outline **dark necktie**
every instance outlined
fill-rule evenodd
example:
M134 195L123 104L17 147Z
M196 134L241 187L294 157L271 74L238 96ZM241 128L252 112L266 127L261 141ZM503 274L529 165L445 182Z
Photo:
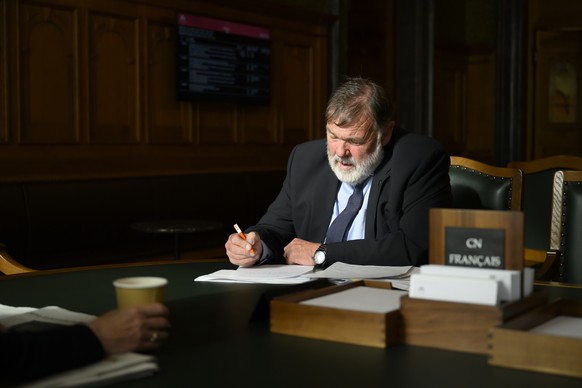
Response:
M355 185L352 195L351 195L345 208L336 218L329 227L326 238L326 243L330 243L344 241L347 235L347 233L362 205L364 200L363 189L365 182Z

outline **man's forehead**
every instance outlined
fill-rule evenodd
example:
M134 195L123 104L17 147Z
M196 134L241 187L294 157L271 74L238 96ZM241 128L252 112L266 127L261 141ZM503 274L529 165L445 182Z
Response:
M371 129L370 124L370 120L365 119L357 121L353 124L342 126L341 127L336 124L332 122L328 123L326 127L327 131L338 137L365 139L369 136Z

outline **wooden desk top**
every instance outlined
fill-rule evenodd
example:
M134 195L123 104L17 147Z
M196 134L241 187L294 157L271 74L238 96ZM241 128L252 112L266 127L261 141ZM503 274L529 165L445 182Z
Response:
M322 341L270 333L268 321L264 319L250 320L256 308L266 292L273 292L289 286L194 282L195 277L221 269L233 269L227 261L199 262L177 262L136 266L120 266L74 271L48 271L44 274L5 276L0 281L0 302L7 305L40 307L54 305L80 312L100 314L116 306L112 280L127 276L162 276L169 279L166 298L172 324L169 341L155 353L159 357L160 372L151 377L120 383L114 386L133 387L227 386L246 387L309 387L322 386L423 387L427 386L476 387L579 387L582 380L553 375L489 366L484 356L412 346L398 345L384 349ZM558 295L571 294L582 299L582 289L552 289Z

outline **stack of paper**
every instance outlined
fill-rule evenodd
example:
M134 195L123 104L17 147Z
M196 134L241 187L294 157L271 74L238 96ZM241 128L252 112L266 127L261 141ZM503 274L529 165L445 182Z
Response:
M66 372L50 376L22 387L24 388L75 387L98 386L107 385L126 380L144 377L148 376L159 370L155 358L152 356L134 353L128 353L120 355L108 357L106 360Z
M495 305L502 301L512 302L519 300L522 296L521 272L516 270L509 270L465 267L442 265L425 265L420 268L420 273L414 274L411 278L410 297L415 298L488 305Z
M321 278L325 278L337 283L342 283L356 280L371 279L384 280L392 283L392 287L407 290L411 273L417 272L417 268L410 266L378 266L356 265L337 262L326 269L314 273L313 266L285 265L267 265L248 267L240 267L235 270L220 270L210 274L197 277L194 281L232 282L249 283L284 284L298 284Z
M313 278L327 278L336 283L340 283L352 281L373 279L390 282L393 288L404 290L408 290L410 275L417 272L418 268L411 266L385 266L363 265L358 265L336 262L326 269L310 275Z

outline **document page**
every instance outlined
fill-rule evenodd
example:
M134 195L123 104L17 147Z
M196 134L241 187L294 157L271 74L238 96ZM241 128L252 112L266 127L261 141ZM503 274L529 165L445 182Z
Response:
M335 279L339 283L364 279L374 279L391 281L393 288L408 290L410 275L419 269L411 266L382 266L356 265L337 262L324 270L314 272L312 266L288 265L284 264L278 265L265 265L249 267L240 267L235 270L221 270L195 278L195 281L226 282L253 283L278 284L298 284L307 282L314 279L321 278Z
M548 321L541 325L535 327L530 330L531 332L577 338L582 338L582 317L564 316L556 316L556 317Z
M340 262L336 262L324 270L318 271L309 276L313 278L343 278L366 279L378 279L382 278L391 279L397 279L409 277L414 267L410 266L385 266L363 265L357 265Z
M391 283L392 287L402 290L408 290L410 285L410 275L419 272L419 268L411 266L385 266L363 265L358 265L336 262L324 270L318 271L308 276L314 278L328 278L333 282L339 284L356 280L372 279L385 281Z
M54 306L49 306L37 309L33 308L12 307L10 306L0 305L0 323L7 327L20 330L28 329L39 329L44 326L61 325L71 325L79 323L90 323L96 316L71 311Z
M108 385L116 382L148 376L159 370L154 356L135 353L127 353L108 357L107 360L69 371L61 373L44 378L23 386L21 388L75 387L82 387Z
M311 299L300 302L301 304L339 309L379 313L385 313L400 309L400 298L408 293L403 291L362 286Z
M236 282L245 283L289 284L298 284L307 282L311 280L309 276L313 270L313 266L287 265L260 265L262 266L244 267L240 267L235 270L220 270L210 274L197 277L194 281Z

